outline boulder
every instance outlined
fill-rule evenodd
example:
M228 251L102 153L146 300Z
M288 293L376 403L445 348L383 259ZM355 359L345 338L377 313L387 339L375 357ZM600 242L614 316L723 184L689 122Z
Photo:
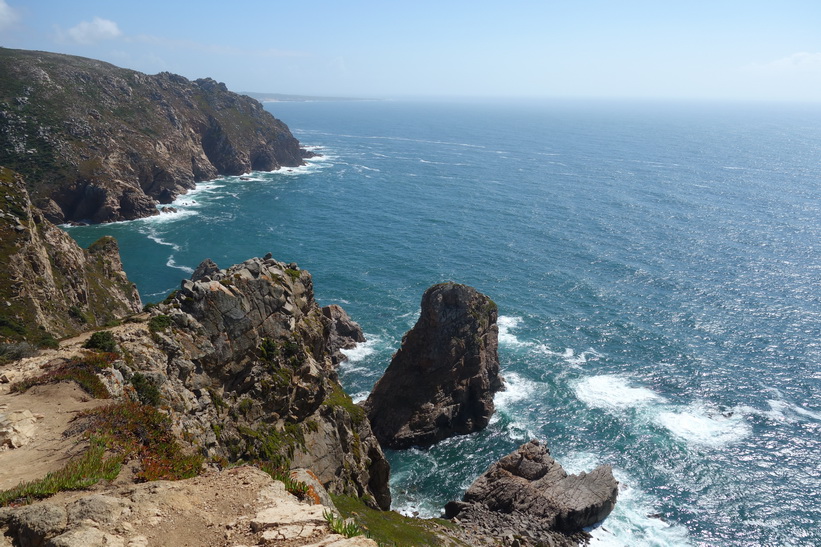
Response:
M493 394L503 388L503 379L499 376L497 306L491 299L471 287L449 282L432 286L423 294L420 317L415 326L403 337L402 344L383 376L376 384L364 405L375 434L384 447L402 449L414 446L426 447L451 436L476 432L486 427L494 411Z
M559 463L550 456L547 447L538 441L533 440L496 462L467 489L462 502L451 502L446 507L446 517L451 518L458 517L459 521L483 530L492 523L497 527L506 527L518 534L546 542L541 536L552 536L556 533L567 535L580 533L583 529L604 519L614 508L618 492L618 484L609 465L602 465L590 472L577 475L568 475Z

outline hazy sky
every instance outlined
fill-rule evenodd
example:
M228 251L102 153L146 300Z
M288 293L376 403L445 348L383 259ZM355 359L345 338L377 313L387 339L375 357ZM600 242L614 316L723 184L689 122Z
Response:
M12 48L35 49L87 56L148 73L169 71L193 78L209 76L226 83L231 90L362 97L436 96L697 98L821 101L821 0L668 1L596 0L402 1L250 0L182 2L178 1L0 0L0 45Z

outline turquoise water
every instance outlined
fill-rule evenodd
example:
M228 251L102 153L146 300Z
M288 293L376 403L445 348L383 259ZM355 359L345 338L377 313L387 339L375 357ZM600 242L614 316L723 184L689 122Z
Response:
M159 301L208 256L224 267L267 252L311 270L320 304L341 303L370 337L340 369L344 386L357 398L364 398L417 316L423 289L444 279L470 284L492 297L500 307L500 359L509 389L497 396L497 414L486 432L446 441L431 449L392 453L394 508L434 516L494 460L532 437L546 439L554 456L573 472L609 462L622 486L615 512L593 533L598 545L821 545L821 398L821 108L802 106L540 102L536 103L383 102L275 103L265 106L289 125L303 144L317 148L324 156L303 168L222 179L203 184L175 204L181 213L117 224L69 229L84 246L106 233L118 237L128 276L139 285L144 301Z

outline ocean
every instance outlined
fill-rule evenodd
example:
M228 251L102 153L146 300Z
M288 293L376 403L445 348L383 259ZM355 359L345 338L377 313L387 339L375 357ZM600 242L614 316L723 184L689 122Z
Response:
M364 398L417 318L422 292L445 279L472 285L499 304L500 363L508 388L496 396L497 412L486 431L445 441L430 449L389 452L395 510L435 517L448 500L456 499L489 464L531 438L543 439L568 471L577 472L610 463L621 486L615 511L593 531L594 545L655 546L702 545L821 545L821 202L821 106L607 101L453 101L271 102L265 107L288 125L301 142L322 155L303 167L209 181L173 203L179 213L108 225L68 228L83 246L108 233L118 238L126 271L146 302L161 300L206 257L224 267L271 251L278 260L297 263L313 274L316 298L322 305L338 303L363 327L369 341L349 353L339 376L356 401Z

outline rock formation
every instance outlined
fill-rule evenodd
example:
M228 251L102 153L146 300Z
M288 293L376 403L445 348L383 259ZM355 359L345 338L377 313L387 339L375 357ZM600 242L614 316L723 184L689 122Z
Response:
M273 117L255 99L229 92L225 85L208 78L193 81L167 72L151 76L91 59L50 53L1 48L0 57L0 163L24 175L33 201L52 222L79 221L101 222L131 219L157 214L156 202L167 203L199 182L223 175L238 175L253 170L273 170L283 166L298 166L311 154L302 149L285 124Z
M123 270L116 241L106 236L84 251L63 231L44 218L41 212L31 204L22 176L0 166L0 262L4 265L0 272L0 343L26 340L36 345L55 343L54 339L91 329L140 311L142 306L135 286L129 282Z
M535 542L575 545L583 528L590 526L604 519L613 510L618 492L618 484L609 465L599 466L591 472L569 476L550 455L546 446L538 441L531 441L495 463L469 487L461 502L450 502L446 507L446 517L457 518L466 527L491 535L504 530L512 530L514 534L529 538Z
M153 310L155 329L150 340L132 331L119 335L120 345L132 356L133 368L152 379L171 408L180 429L212 458L276 461L295 467L310 468L331 492L360 496L376 507L390 508L389 466L362 410L354 405L338 383L329 346L330 323L314 300L311 275L294 264L280 263L269 257L251 259L221 271L211 260L199 265L193 279L183 281L179 290Z
M345 349L352 349L358 344L366 341L362 330L358 323L352 320L342 307L336 305L330 305L322 308L322 313L329 321L329 330L327 336L329 349L332 353L336 362L347 360L345 356L340 350Z
M384 447L400 449L416 446L428 446L451 436L475 432L486 427L494 410L493 394L504 387L499 375L497 309L494 302L471 287L453 283L441 283L430 288L423 294L420 317L416 324L403 338L401 347L364 404L374 432Z

